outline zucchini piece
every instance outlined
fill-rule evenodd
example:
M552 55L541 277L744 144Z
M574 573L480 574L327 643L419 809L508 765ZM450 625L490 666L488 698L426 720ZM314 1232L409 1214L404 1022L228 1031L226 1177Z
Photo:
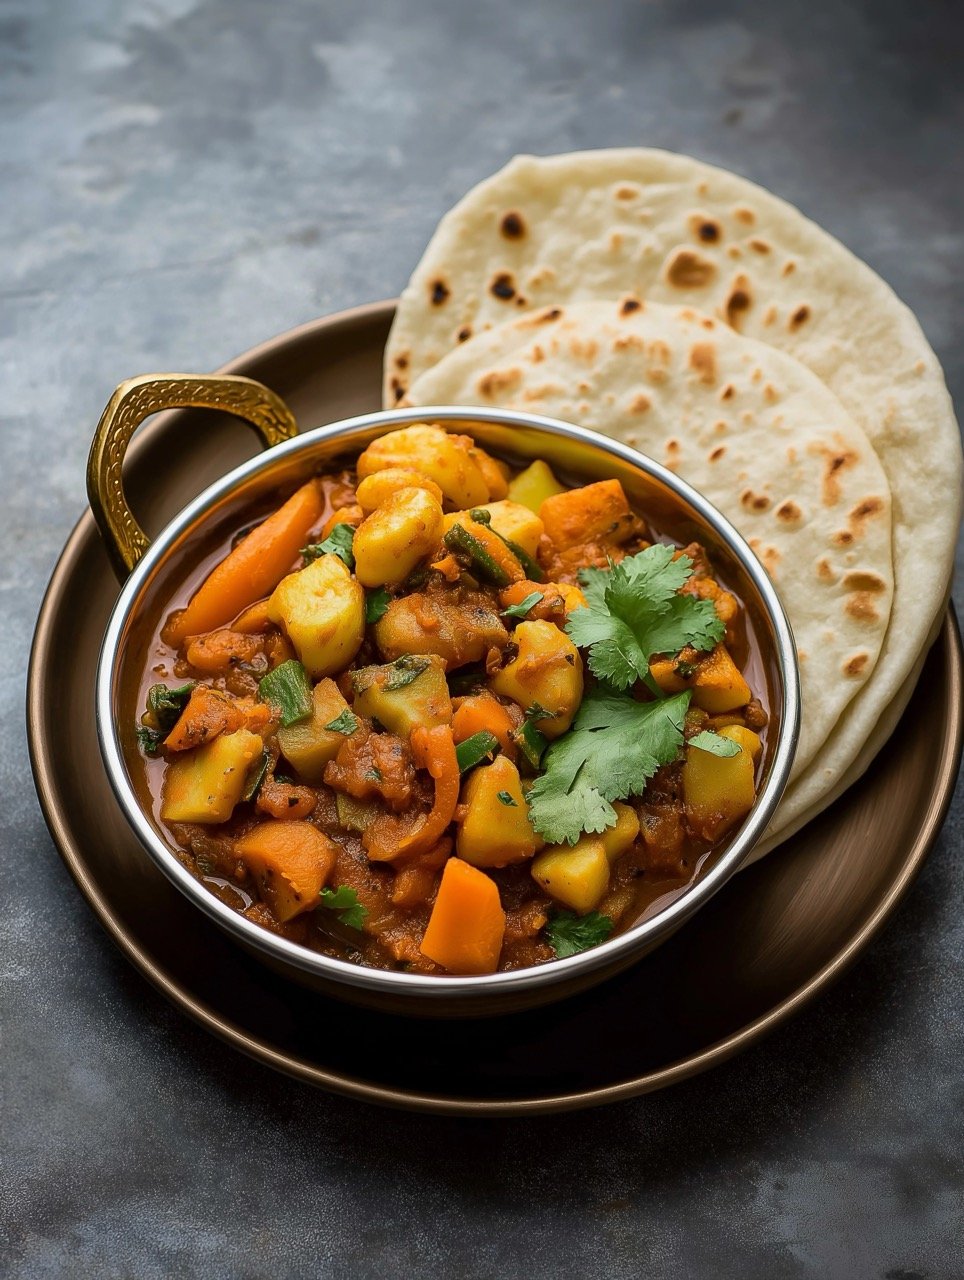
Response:
M368 801L361 801L345 794L338 792L335 797L338 822L343 829L363 833L374 819L383 811L379 805Z
M278 743L285 758L296 772L300 781L313 785L321 784L326 765L336 756L345 739L345 734L328 727L349 709L334 680L326 677L316 685L311 695L311 713L309 718L279 729L277 733Z

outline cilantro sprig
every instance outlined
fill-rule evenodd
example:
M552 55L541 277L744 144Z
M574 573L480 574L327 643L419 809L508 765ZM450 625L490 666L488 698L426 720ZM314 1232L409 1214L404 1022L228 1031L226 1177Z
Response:
M688 645L699 651L709 650L722 639L725 629L712 601L678 593L692 574L693 562L686 554L675 557L673 547L656 544L606 570L588 569L580 573L588 606L574 610L567 621L566 632L577 646L588 650L588 664L592 673L618 690L626 690L641 679L655 696L662 696L650 673L650 661L657 654L675 654Z
M302 548L300 553L307 564L326 554L333 554L339 557L350 570L354 570L355 564L353 551L354 527L341 521L333 527L328 536L322 542L310 544Z
M335 912L340 923L355 929L361 929L368 914L367 908L360 902L356 891L348 886L342 885L334 890L323 888L320 893L320 905Z
M551 844L575 844L582 832L599 833L616 824L617 816L611 801L641 794L659 767L676 759L682 746L684 718L692 695L687 691L646 704L600 685L586 694L569 731L551 744L544 758L544 770L529 791L530 818L535 829Z
M567 911L556 911L550 917L545 930L547 938L559 959L574 955L598 945L607 940L615 927L611 918L594 911L581 916Z

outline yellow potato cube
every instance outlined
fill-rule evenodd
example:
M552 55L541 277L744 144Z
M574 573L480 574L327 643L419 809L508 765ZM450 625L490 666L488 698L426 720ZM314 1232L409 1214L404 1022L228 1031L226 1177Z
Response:
M714 841L743 817L751 808L755 799L754 776L754 762L751 750L741 742L739 755L720 757L692 746L686 747L682 773L683 793L687 823L703 839ZM735 729L731 727L721 731L721 736L731 737Z
M403 488L421 488L426 490L441 504L443 500L442 491L434 481L413 468L399 467L391 467L374 473L359 482L356 491L356 499L358 504L367 515L384 503L392 494Z
M605 895L610 880L610 862L602 841L597 835L583 835L575 846L550 846L537 855L531 866L531 873L535 881L552 897L578 913L584 914L594 909Z
M714 714L731 711L746 704L752 696L750 688L733 661L726 647L720 643L700 665L691 684L693 691L692 704Z
M356 576L365 588L399 584L407 578L417 564L436 550L441 538L443 517L440 502L424 488L409 487L395 491L367 517L355 533L353 548Z
M752 759L756 763L760 756L762 748L762 741L758 734L743 725L733 725L721 728L718 732L720 736L736 742L743 748L749 751Z
M614 862L632 847L639 833L640 823L636 811L629 805L616 801L613 805L617 815L617 823L599 835L610 863Z
M283 579L268 601L268 617L283 628L307 671L316 679L342 670L353 658L364 638L365 618L365 600L363 588L338 556L328 553Z
M363 480L380 470L399 467L412 468L434 481L451 504L458 508L469 508L489 501L490 490L478 461L473 455L475 448L474 443L468 436L450 435L437 425L417 424L387 433L367 447L357 461L357 475Z
M535 558L539 543L544 531L543 521L525 505L509 500L505 500L482 505L490 513L490 527L502 537L517 544L531 557Z
M217 824L227 821L241 798L250 768L261 756L264 746L261 736L244 729L231 734L221 734L210 743L181 754L165 771L162 793L161 819L167 822L188 822L204 824Z
M556 479L550 467L545 461L538 459L509 482L508 496L514 502L522 504L537 514L542 503L546 498L565 492L564 488Z
M508 758L500 755L491 764L474 768L464 783L460 799L465 811L456 839L456 850L459 857L479 868L500 867L526 860L542 847L543 842L532 828L518 770Z
M355 692L354 707L359 714L377 720L390 732L406 738L415 726L432 727L452 722L453 710L445 673L445 661L436 655L408 655L388 665L366 667L354 672L352 678Z
M583 671L581 657L569 637L550 622L536 620L520 622L513 634L513 641L519 647L516 658L490 678L490 686L496 694L513 699L526 710L537 703L550 713L550 717L539 720L536 726L547 738L556 738L568 729L581 701L583 692Z
M300 781L314 785L322 783L325 765L337 755L346 738L342 733L324 728L347 709L348 705L334 681L328 677L315 685L313 692L313 711L308 719L277 728L277 736L279 745L285 758L293 767Z

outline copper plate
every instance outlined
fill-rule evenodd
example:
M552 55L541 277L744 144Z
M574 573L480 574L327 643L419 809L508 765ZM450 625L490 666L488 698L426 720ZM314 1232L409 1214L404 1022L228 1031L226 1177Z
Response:
M893 738L864 779L779 851L739 875L686 927L629 971L586 994L537 1011L482 1021L425 1023L352 1008L285 982L242 951L185 900L146 857L120 813L101 766L94 728L93 683L99 644L118 588L89 513L75 527L53 575L38 623L29 671L28 732L37 787L52 834L78 886L124 954L170 999L208 1028L259 1060L315 1085L385 1104L437 1112L501 1114L574 1109L641 1094L685 1078L728 1058L789 1017L841 973L886 921L926 858L949 804L961 752L961 645L951 613L924 667L918 691ZM381 356L393 308L384 302L327 318L290 332L238 359L225 370L263 380L286 400L305 427L378 408ZM143 429L130 452L125 477L133 507L148 530L158 530L191 496L252 452L251 439L230 417L191 410L160 416Z

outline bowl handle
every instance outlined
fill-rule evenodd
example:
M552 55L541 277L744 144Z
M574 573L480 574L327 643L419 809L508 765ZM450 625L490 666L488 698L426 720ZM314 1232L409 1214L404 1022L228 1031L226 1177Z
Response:
M266 448L298 434L298 426L290 410L277 394L255 380L236 375L206 376L179 374L142 375L122 382L113 393L98 424L88 458L87 487L90 506L117 576L122 582L148 549L149 540L130 510L123 488L122 467L128 444L138 426L155 412L186 407L224 410L243 419L258 432Z

